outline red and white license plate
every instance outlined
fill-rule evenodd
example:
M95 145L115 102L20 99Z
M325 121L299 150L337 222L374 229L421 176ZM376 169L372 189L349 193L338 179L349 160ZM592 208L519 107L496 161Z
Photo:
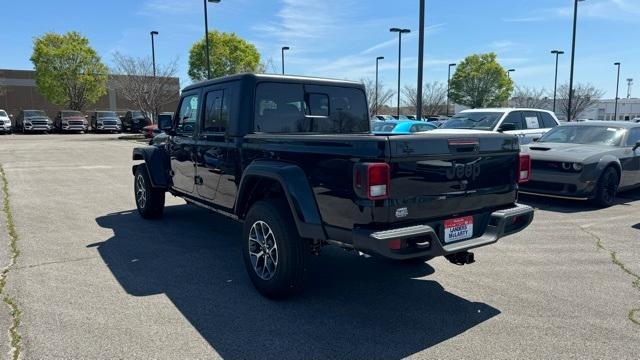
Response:
M473 235L473 216L467 216L467 217L445 220L444 225L445 229L444 234L444 242L447 243L471 238Z

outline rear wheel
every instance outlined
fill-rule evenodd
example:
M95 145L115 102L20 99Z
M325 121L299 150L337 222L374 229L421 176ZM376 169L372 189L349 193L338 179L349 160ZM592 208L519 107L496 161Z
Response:
M600 206L604 207L608 207L612 206L615 202L620 180L617 171L612 167L607 167L603 172L600 177L598 181L594 202Z
M244 222L243 237L242 241L243 258L246 269L253 284L261 294L271 298L280 298L289 296L302 291L306 279L309 254L308 241L299 237L288 206L285 201L280 200L256 202L249 211Z
M144 164L138 166L135 173L134 190L137 208L140 215L146 219L156 219L162 217L165 201L165 191L152 188L146 166Z

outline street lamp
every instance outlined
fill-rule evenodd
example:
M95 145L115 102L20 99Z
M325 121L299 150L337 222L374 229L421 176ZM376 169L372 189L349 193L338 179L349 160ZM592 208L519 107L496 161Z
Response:
M514 69L509 69L508 71L507 69L507 74L510 79L511 77L510 73L511 75L511 73L517 71Z
M159 34L158 31L151 31L150 33L151 37L152 49L152 56L153 72L153 76L156 77L156 70L155 51L155 47L154 36L156 36Z
M205 27L205 50L207 69L207 79L211 79L211 74L210 53L210 48L208 24L208 15L207 2L214 3L220 3L221 0L204 0L204 5Z
M573 85L575 57L576 35L577 25L578 3L586 0L574 0L574 11L573 24L572 47L570 70L569 91L568 98L567 117L567 121L571 121L571 117L573 92Z
M379 61L384 59L384 57L380 56L376 58L376 68L375 87L375 108L374 106L375 111L374 115L377 115L379 103L378 102L378 83L379 65Z
M419 38L418 61L418 73L417 96L417 111L416 118L421 121L422 119L423 88L424 52L425 22L425 0L420 0L419 29Z
M620 74L621 62L617 62L613 64L615 65L613 66L617 66L617 83L616 88L614 116L614 121L617 120L618 105L619 93Z
M552 50L551 53L556 55L556 60L555 72L554 89L553 111L555 114L556 110L557 90L558 69L559 55L564 54L564 51L558 50Z
M457 66L457 64L456 63L452 63L448 65L448 72L447 91L447 104L446 115L449 116L450 112L450 86L451 72L451 68Z
M399 118L400 114L400 97L401 75L401 64L402 42L402 34L406 34L411 32L411 29L392 28L391 27L390 32L397 32L399 36L399 40L398 61L398 85L397 92L398 90L397 97L397 115Z
M286 46L281 48L282 62L282 73L284 76L285 72L285 57L284 53L286 50L290 50L290 47Z

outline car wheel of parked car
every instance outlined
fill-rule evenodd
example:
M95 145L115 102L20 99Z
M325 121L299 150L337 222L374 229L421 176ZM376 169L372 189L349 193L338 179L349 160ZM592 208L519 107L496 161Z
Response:
M594 200L597 204L603 207L608 207L612 206L615 202L619 184L619 177L617 171L613 167L609 167L605 169L600 178L597 185L596 196Z
M292 295L302 290L306 279L309 254L308 241L299 237L298 233L287 203L281 199L273 201L260 201L255 203L249 211L244 222L243 235L243 257L246 269L253 284L261 294L271 298L280 298Z
M152 188L146 165L142 164L137 167L135 176L134 189L137 208L140 215L146 219L156 219L162 217L165 201L165 191Z

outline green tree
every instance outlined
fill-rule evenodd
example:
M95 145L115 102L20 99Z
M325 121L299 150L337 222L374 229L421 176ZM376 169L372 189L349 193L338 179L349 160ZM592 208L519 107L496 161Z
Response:
M217 31L213 31L209 33L211 73L213 78L244 72L254 72L258 71L260 63L260 55L255 46L251 44L239 37L234 33L222 33ZM191 47L189 61L189 69L188 74L193 81L201 81L207 78L206 46L204 38Z
M467 57L464 61L460 63L456 71L451 80L450 89L450 94L451 100L458 104L473 108L492 107L502 106L509 98L514 86L513 81L509 78L505 69L497 62L495 53L487 53L489 54L472 55Z
M108 69L102 62L96 51L89 44L89 40L77 32L71 32L64 34L47 33L40 37L35 39L33 53L31 59L34 65L36 73L36 83L41 94L49 101L57 105L66 107L72 110L82 110L85 106L96 102L106 91Z

